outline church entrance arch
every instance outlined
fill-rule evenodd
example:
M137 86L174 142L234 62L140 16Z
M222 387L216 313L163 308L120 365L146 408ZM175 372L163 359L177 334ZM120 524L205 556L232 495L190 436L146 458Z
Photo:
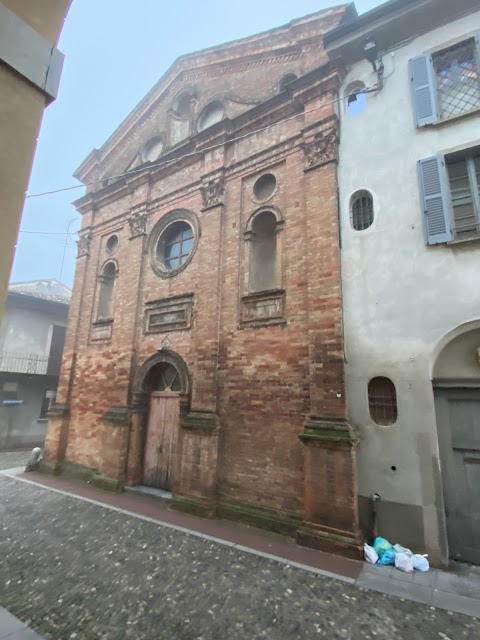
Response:
M188 391L188 372L185 364L178 354L168 351L161 351L147 360L138 372L135 385L136 401L147 407L143 432L143 447L140 443L143 461L140 483L146 486L171 491L174 485L176 469L180 418L180 401Z

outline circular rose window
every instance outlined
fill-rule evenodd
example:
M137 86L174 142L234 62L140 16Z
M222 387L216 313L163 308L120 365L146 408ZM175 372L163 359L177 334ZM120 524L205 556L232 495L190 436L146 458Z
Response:
M149 244L150 261L155 272L162 277L172 277L184 269L192 259L198 242L199 234L199 228L197 218L192 212L182 210L171 212L161 218L152 231Z
M276 189L277 182L275 177L272 173L264 174L257 179L253 187L253 195L257 201L262 202L268 200L274 193Z

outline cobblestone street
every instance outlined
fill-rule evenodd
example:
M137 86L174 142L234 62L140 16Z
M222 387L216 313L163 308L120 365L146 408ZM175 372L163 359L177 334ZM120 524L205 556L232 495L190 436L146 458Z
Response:
M202 539L0 475L0 604L45 637L52 640L141 639L209 640L319 638L362 640L397 639L454 640L480 638L479 620L372 592Z

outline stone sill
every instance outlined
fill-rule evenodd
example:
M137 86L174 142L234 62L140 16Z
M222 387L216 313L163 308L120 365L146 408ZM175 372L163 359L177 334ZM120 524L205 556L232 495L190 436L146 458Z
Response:
M435 122L425 125L418 127L419 129L433 127L433 128L455 123L460 120L476 115L480 114L480 106L469 111L447 118L441 118Z
M92 321L92 326L104 326L108 325L113 324L114 320L113 318L110 318L106 319L100 319L93 322Z
M261 320L257 320L241 321L238 327L240 330L257 328L273 326L287 326L287 321L283 319L270 319Z
M477 243L480 242L480 234L475 234L477 235L473 235L464 237L456 238L453 240L446 242L447 246L452 246L452 247L464 245L473 243Z

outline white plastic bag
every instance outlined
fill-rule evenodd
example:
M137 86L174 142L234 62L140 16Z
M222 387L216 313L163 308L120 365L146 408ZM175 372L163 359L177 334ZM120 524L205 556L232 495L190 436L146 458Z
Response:
M408 557L412 557L413 556L413 552L409 549L402 546L398 544L395 544L393 548L397 554L404 554L408 556Z
M429 571L429 562L426 554L424 555L418 554L414 554L412 557L412 561L413 567L416 571L417 570L425 572Z
M395 564L396 568L400 570L408 573L413 572L413 568L412 557L404 553L398 553L397 551L395 558Z
M373 564L377 563L378 559L378 555L374 548L366 543L364 545L364 557L366 561Z

